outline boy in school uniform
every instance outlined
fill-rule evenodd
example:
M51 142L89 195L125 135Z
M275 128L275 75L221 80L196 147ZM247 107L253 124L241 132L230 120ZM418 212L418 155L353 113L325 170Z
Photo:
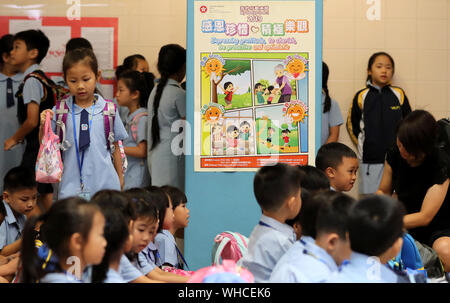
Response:
M348 223L349 236L352 250L353 252L348 262L342 266L339 272L333 275L328 282L337 283L406 283L410 281L402 276L398 275L386 265L387 262L398 255L403 243L404 226L403 219L405 212L404 206L399 201L388 196L375 195L371 195L362 199L351 208Z
M354 199L342 193L330 191L316 193L312 198L307 201L303 201L303 204L310 203L317 211L317 216L313 215L310 221L311 227L305 226L305 236L295 243L278 262L271 275L270 282L283 283L319 283L324 282L329 279L332 273L338 271L338 267L346 260L350 258L351 252L347 229L347 223L350 207L355 202ZM315 229L315 237L307 236L309 229Z
M255 282L268 282L272 271L274 267L283 254L290 248L296 239L293 228L284 222L288 219L292 219L299 213L301 206L301 179L299 170L295 167L282 163L264 166L256 174L254 180L254 193L257 201L262 210L262 215L259 222L255 227L250 235L247 252L242 259L242 266L248 269L254 276Z
M343 192L347 192L351 190L355 182L359 165L356 153L349 147L344 144L337 142L333 142L321 146L317 153L316 159L315 161L316 167L324 172L330 181L330 189L336 191Z
M31 74L44 73L39 69L39 65L46 55L50 44L49 40L43 32L39 30L27 30L18 33L14 36L13 45L13 49L11 52L11 64L15 65L24 75L24 81L17 94L18 98L18 117L21 124L20 128L10 138L6 140L4 146L5 150L9 150L20 142L26 141L25 151L23 155L21 165L27 168L34 173L40 143L38 138L39 130L39 115L43 110L52 108L55 102L53 90L35 77L26 77ZM53 188L51 184L38 184L38 191L40 194L40 201L47 210L50 207L52 198Z
M29 172L27 168L19 166L12 169L7 173L4 179L3 204L5 211L4 219L0 226L0 255L9 256L18 252L19 252L21 245L21 235L27 218L33 210L36 204L37 196L37 189L36 182L32 173Z

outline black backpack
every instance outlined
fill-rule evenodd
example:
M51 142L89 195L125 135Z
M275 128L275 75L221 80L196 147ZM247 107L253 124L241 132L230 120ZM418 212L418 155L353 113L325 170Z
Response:
M439 149L443 150L446 154L447 156L447 160L449 160L450 158L450 121L448 118L444 118L437 121L438 125L438 131L439 129L438 136L438 142L437 142Z

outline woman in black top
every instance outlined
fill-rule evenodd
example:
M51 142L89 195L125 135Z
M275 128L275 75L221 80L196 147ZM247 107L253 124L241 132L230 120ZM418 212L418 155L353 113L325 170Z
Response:
M420 242L430 245L438 254L444 266L445 272L450 272L450 194L448 194L449 181L448 162L447 155L437 147L438 124L432 115L426 111L416 110L407 115L398 126L397 133L396 146L389 150L386 156L385 166L382 179L377 193L390 195L395 193L400 201L404 203L408 213L404 218L405 227L414 238Z

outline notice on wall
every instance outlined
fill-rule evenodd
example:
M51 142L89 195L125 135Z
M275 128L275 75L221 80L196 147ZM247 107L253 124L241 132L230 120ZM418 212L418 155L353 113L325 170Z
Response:
M195 171L253 171L269 163L283 162L295 165L308 165L315 150L314 118L315 114L315 72L316 68L315 1L195 1L194 6L194 86L195 114L194 122L195 164Z

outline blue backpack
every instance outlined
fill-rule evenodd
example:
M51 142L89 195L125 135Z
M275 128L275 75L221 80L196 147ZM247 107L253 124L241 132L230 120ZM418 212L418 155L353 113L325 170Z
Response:
M406 233L403 238L403 245L400 252L394 259L389 261L388 264L393 270L401 272L407 272L422 273L426 278L426 271L423 264L421 256L417 247L414 240L410 234Z

